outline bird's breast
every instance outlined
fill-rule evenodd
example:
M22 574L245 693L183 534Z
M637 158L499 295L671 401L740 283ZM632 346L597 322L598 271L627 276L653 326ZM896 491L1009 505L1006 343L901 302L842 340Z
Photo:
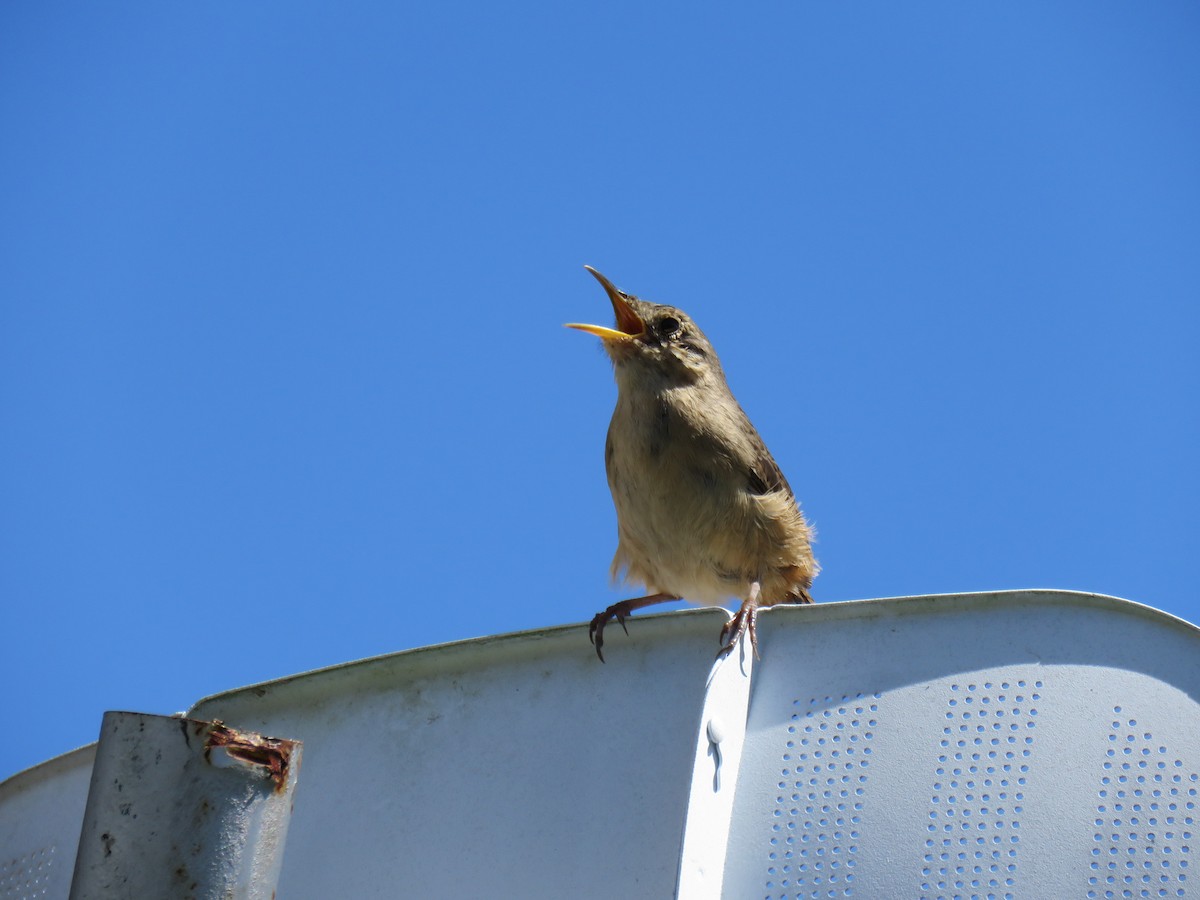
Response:
M606 469L618 519L619 545L613 569L626 569L631 580L702 603L720 604L732 597L744 596L750 582L762 579L764 571L781 566L786 549L778 518L778 498L755 496L746 489L748 474L736 447L722 431L721 409L703 408L700 398L664 393L620 397L610 426L606 448ZM783 504L796 510L789 496Z

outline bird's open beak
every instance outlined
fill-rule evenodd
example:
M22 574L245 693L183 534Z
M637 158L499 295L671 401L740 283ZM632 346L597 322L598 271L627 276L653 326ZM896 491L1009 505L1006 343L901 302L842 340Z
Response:
M616 329L590 324L568 323L564 326L588 332L606 340L628 340L641 336L645 329L644 323L618 289L603 275L588 265L584 267L598 280L605 290L612 304L616 317Z

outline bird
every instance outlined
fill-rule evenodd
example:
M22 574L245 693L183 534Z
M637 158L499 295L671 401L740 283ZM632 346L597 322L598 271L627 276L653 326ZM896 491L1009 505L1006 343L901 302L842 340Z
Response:
M740 600L740 606L720 632L718 658L729 653L745 635L758 657L756 622L759 609L778 604L812 603L809 590L820 569L812 550L814 535L784 474L731 391L712 343L688 315L676 307L654 303L622 291L592 266L584 266L606 291L615 315L615 328L574 322L564 326L598 336L613 365L618 393L604 448L605 466L617 518L618 543L611 567L612 579L645 586L647 595L615 603L593 617L588 635L603 663L604 629L614 618L628 635L626 620L635 610L680 599L711 607Z

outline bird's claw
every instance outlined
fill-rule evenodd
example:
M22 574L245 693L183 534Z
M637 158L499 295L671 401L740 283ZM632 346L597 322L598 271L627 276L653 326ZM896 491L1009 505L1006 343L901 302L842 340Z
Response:
M627 602L623 601L609 607L593 617L589 626L589 639L594 646L601 663L605 662L602 651L603 643L603 631L610 620L615 618L627 635L629 634L626 624L626 619L629 614Z
M718 659L728 655L744 635L748 636L756 660L762 659L758 651L756 626L759 607L755 604L743 603L736 614L725 623L720 632L719 641L722 645L717 655Z

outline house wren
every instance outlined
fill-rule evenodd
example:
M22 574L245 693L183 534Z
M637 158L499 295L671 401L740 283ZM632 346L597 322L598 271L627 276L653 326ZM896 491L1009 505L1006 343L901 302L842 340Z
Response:
M614 618L625 628L625 618L637 609L682 598L703 605L720 605L737 598L742 605L720 632L721 654L728 653L745 633L757 655L756 620L758 609L779 603L812 603L808 590L819 569L811 550L812 533L780 468L729 389L713 346L690 318L678 308L652 303L622 292L596 270L586 267L605 289L616 315L615 328L573 323L566 326L598 335L613 363L618 395L605 446L606 471L617 515L618 543L611 575L646 585L649 595L616 603L592 618L588 633L601 660L605 625Z

